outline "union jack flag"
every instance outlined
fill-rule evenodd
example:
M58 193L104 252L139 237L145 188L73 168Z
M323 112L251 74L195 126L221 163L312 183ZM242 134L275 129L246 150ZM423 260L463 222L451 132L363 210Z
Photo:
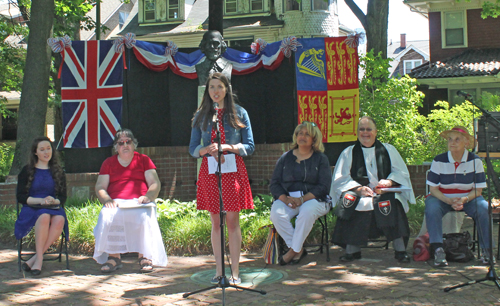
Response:
M121 53L115 53L112 41L73 41L71 46L66 47L62 54L63 58L63 65L61 78L62 86L61 91L64 132L63 141L65 148L91 148L112 146L115 133L120 127L122 108L123 65L121 65Z

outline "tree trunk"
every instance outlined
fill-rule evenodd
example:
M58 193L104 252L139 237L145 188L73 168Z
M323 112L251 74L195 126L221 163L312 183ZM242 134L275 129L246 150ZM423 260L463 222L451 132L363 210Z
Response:
M387 42L388 20L389 4L389 0L369 0L368 3L366 18L368 26L365 28L366 32L367 40L367 52L373 49L374 51L374 55L376 55L380 52L382 52L382 58L387 58Z
M387 38L388 22L389 0L368 0L367 11L366 16L353 0L344 0L345 2L361 23L365 29L367 41L367 52L373 49L375 55L382 51L382 58L387 58Z
M44 135L49 83L50 63L51 50L47 43L47 39L51 36L51 32L54 18L54 0L32 0L30 19L28 25L30 30L29 35L28 45L19 111L16 149L13 164L9 175L17 175L22 167L27 162L32 140L36 137Z

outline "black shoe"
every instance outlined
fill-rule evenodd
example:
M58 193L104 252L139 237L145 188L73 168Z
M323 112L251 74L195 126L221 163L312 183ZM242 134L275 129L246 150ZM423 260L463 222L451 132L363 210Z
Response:
M294 265L299 263L305 256L307 256L308 253L307 252L304 248L303 251L300 257L297 259L291 261L290 264Z
M279 259L279 264L283 266L290 264L291 260L290 262L286 262L283 258L283 256L280 256Z
M395 252L395 259L399 261L397 262L404 263L410 263L411 261L410 257L407 253L406 251L400 251L402 252L396 251Z
M31 271L31 267L25 262L26 263L22 263L21 267L23 271L27 272Z
M350 254L346 254L340 257L340 261L345 262L350 262L357 259L361 259L361 252L357 252Z
M41 274L41 270L39 269L32 269L31 272L32 275L36 276Z

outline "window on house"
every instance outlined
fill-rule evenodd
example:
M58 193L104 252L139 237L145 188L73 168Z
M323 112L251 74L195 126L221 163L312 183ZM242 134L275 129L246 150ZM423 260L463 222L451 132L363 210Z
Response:
M240 51L250 51L251 49L251 45L254 41L254 37L242 37L238 38L233 38L227 39L225 40L228 47L239 50Z
M175 19L179 18L179 0L168 0L168 19Z
M123 29L122 28L126 21L129 15L127 12L119 12L119 29Z
M312 10L315 11L328 11L329 7L329 0L312 0L311 5L312 3Z
M296 0L283 0L285 11L301 10L301 4Z
M237 0L225 0L225 14L233 14L237 12Z
M263 0L251 0L251 11L254 12L258 12L263 11Z
M155 0L144 0L144 20L148 21L155 20L156 20L155 11Z
M444 29L443 38L443 47L461 47L466 46L466 24L465 11L457 11L453 12L443 12L443 31Z
M406 74L410 73L412 69L422 64L422 60L420 59L416 60L404 60L404 74Z

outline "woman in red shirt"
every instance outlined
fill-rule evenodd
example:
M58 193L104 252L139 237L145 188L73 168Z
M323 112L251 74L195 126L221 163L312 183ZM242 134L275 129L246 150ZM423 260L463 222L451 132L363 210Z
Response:
M95 243L94 259L101 265L101 272L108 273L122 267L120 253L138 252L141 272L149 272L153 271L153 265L166 266L167 258L156 216L154 201L160 192L160 183L155 166L149 157L134 151L138 144L131 131L126 128L117 132L114 141L114 150L118 153L103 162L96 184L95 191L100 201L104 206L100 213L97 225L94 229Z

